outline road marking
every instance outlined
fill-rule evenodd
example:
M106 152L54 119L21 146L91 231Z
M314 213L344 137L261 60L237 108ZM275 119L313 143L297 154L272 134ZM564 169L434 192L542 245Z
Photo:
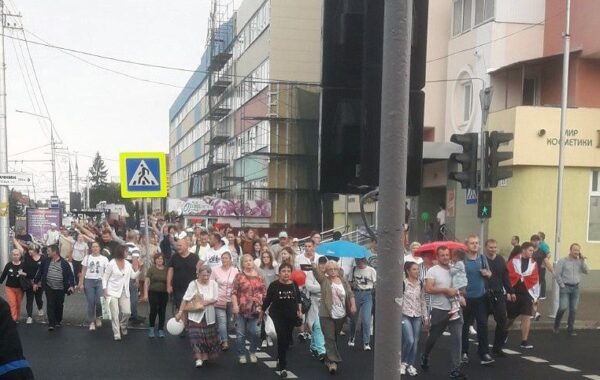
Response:
M548 361L544 359L539 358L531 356L522 356L523 359L536 363L548 363Z
M581 372L579 371L581 370L577 369L563 365L550 365L550 367L567 372Z
M257 352L256 355L257 358L266 359L270 358L272 357L268 354L264 352Z
M292 379L299 378L296 375L291 372L292 371L287 370L287 377L288 379ZM275 371L277 375L280 375L280 371Z
M277 366L277 361L264 361L263 363L269 368L276 368Z
M236 339L237 336L234 334L230 334L227 336L231 339Z
M600 376L596 375L585 375L582 377L592 380L600 380Z
M510 355L519 355L522 353L508 349L503 349L503 352Z

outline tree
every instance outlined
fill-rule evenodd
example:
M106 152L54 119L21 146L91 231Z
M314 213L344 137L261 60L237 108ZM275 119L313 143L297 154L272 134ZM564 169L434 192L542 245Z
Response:
M95 189L105 184L107 179L108 171L103 160L98 152L97 152L92 165L89 170L89 174L91 183L91 189Z

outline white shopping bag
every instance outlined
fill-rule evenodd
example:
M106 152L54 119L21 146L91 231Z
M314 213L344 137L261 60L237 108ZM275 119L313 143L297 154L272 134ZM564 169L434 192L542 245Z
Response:
M264 322L265 326L265 334L273 340L277 339L277 335L273 320L272 319L268 314L265 314Z
M111 320L110 301L110 297L106 297L102 296L101 298L102 318L102 319L107 320Z

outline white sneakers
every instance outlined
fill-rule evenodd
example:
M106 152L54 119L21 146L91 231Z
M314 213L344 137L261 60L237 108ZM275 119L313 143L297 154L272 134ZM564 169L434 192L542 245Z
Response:
M350 347L354 347L355 345L354 339L352 338L348 340L348 346Z
M28 317L26 321L26 324L31 324L33 323L33 319L30 317Z
M96 327L94 323L92 323L94 322L90 323L89 327L89 331L93 331L96 330Z
M261 344L261 348L266 348L268 345L267 340L263 340Z
M257 363L257 356L255 354L251 353L249 356L250 363L254 364Z
M405 375L407 374L410 376L417 376L418 374L418 372L415 367L406 363L401 363L400 370L401 375Z
M371 351L371 348L369 344L364 344L364 351Z
M37 314L39 317L43 317L44 315L44 311L41 309L39 309Z
M246 355L240 355L239 358L239 364L246 364L247 362L247 360Z
M416 368L411 365L406 369L406 372L411 376L417 376L418 374Z
M198 368L202 367L203 363L203 361L199 359L195 361L195 367Z
M97 328L103 327L102 326L102 319L100 318L96 318L95 324Z
M267 337L267 343L268 347L272 347L273 345L274 344L272 339L270 338L272 337Z

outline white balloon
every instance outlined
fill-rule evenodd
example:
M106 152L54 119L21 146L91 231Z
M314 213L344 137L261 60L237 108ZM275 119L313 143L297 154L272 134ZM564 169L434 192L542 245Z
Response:
M167 331L172 335L180 335L184 330L184 323L180 321L178 322L173 316L167 323Z

